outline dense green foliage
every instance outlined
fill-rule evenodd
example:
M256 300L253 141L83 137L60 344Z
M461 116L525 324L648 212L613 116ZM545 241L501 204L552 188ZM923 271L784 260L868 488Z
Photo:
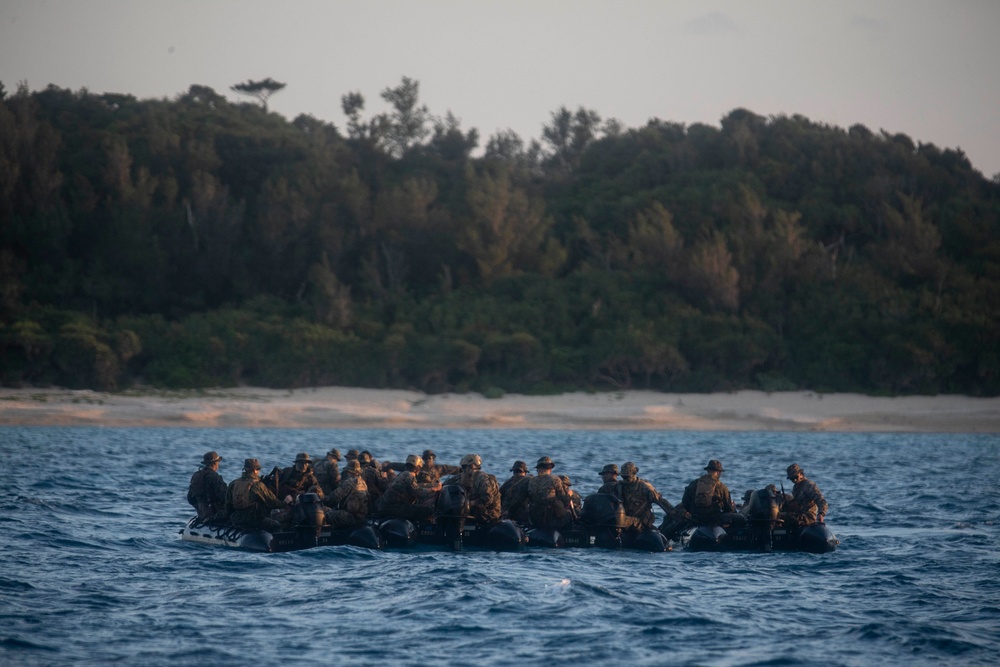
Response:
M258 105L232 102L200 85L170 101L62 90L0 92L0 382L114 389L140 381L161 387L342 385L419 388L428 391L539 392L583 388L651 388L675 391L808 389L876 393L1000 394L1000 183L976 172L962 153L857 125L845 131L797 116L764 118L742 109L729 113L718 127L658 121L631 130L586 109L557 111L530 146L510 131L495 135L478 155L479 136L452 117L436 118L419 102L417 82L406 79L381 94L392 110L365 120L363 96L344 95L345 131L303 115L290 122Z

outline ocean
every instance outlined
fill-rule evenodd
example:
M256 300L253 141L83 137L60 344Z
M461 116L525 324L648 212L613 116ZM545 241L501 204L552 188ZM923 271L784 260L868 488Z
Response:
M1000 434L916 434L499 430L364 430L0 427L0 665L518 665L995 665L1000 659ZM244 457L258 457L265 468L290 465L298 451L320 456L331 447L369 449L379 460L397 460L430 447L441 462L455 463L466 453L480 453L485 469L503 482L513 461L551 456L584 497L599 487L598 470L606 463L635 462L644 477L674 504L710 458L722 459L734 501L747 489L783 482L785 466L796 461L821 488L830 506L827 522L842 542L833 554L651 552L528 548L520 552L372 551L351 547L329 547L282 554L260 554L182 542L177 532L193 512L184 499L189 479L209 449L224 456L220 471L227 482L238 475Z

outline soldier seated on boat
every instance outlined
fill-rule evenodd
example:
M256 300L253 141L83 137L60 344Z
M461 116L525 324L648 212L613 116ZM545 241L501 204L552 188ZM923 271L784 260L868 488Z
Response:
M357 459L361 469L361 477L364 481L368 490L369 500L369 507L377 507L378 503L388 487L390 481L387 476L382 470L378 462L368 450L364 450L359 453Z
M751 521L772 521L777 520L779 511L783 498L773 483L761 489L746 491L743 498L744 504L739 510L740 515Z
M618 477L619 473L618 465L612 463L604 466L599 473L602 480L602 484L597 493L613 495L620 498Z
M204 454L201 468L192 475L187 495L187 500L197 511L198 519L204 522L210 521L214 522L225 520L226 483L218 472L219 464L223 459L214 450Z
M332 448L326 454L324 458L316 463L313 471L316 478L325 495L331 494L337 487L340 481L341 474L339 470L339 463L341 459L341 454L336 448Z
M230 522L235 528L246 531L261 530L275 531L280 528L280 523L269 516L271 510L285 508L286 502L278 499L260 479L259 474L261 467L259 460L254 457L244 460L243 475L229 484L226 495L226 507ZM292 502L288 497L287 502Z
M559 477L562 482L570 498L574 516L579 517L582 510L582 498L579 493L571 489L572 485L571 478L567 475L559 475Z
M501 503L502 513L504 517L523 523L527 522L527 516L510 516L507 510L510 504L510 500L512 491L516 486L527 483L531 476L528 472L528 468L526 462L517 459L510 469L511 475L499 488Z
M414 521L433 521L434 508L422 502L433 498L441 488L440 482L424 483L417 482L417 476L423 467L423 460L418 456L410 454L405 461L405 470L392 480L378 504L377 515L384 518L399 518Z
M320 485L313 471L311 458L308 453L298 453L292 466L281 469L279 480L279 491L278 495L282 497L290 495L293 499L299 495L308 491L310 487Z
M535 465L535 476L528 480L526 497L521 501L520 494L512 499L511 514L520 510L518 503L527 504L528 519L533 527L545 530L556 530L569 526L573 518L572 510L573 504L561 480L551 473L556 464L547 456L542 456Z
M641 531L651 529L655 521L652 505L657 504L666 512L670 512L674 508L668 501L664 499L651 483L637 476L639 470L634 462L628 461L621 468L622 479L618 484L618 495L621 499L626 516L625 528Z
M464 488L469 504L469 517L482 522L494 523L500 520L502 511L499 486L494 476L481 470L482 462L481 457L477 454L469 454L462 458L460 467L461 473L448 479L448 483L458 484Z
M356 460L351 460L345 466L342 478L336 489L324 498L324 503L330 508L326 510L326 520L328 525L338 529L359 527L365 524L369 509L369 499L367 487L361 476L362 471L360 463Z
M786 494L785 501L780 517L788 525L806 526L815 523L823 523L828 507L824 497L817 485L806 477L802 468L797 464L793 463L787 467L786 472L787 478L794 483L793 490L791 495Z

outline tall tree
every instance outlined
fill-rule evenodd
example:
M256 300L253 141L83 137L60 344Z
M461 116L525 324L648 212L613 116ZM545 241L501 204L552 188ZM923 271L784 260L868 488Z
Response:
M232 91L255 98L260 101L265 112L268 110L267 100L275 93L285 88L287 84L278 82L269 77L267 79L256 81L251 80L231 86Z

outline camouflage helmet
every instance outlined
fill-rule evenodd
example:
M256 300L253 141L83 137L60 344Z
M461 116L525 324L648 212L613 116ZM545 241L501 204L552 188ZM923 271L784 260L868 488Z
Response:
M467 454L460 460L460 467L464 468L469 467L476 469L480 469L482 466L482 462L481 457L477 454Z
M349 449L346 454L346 460L354 460L358 458L359 452L357 449Z
M803 470L797 463L793 463L786 468L787 479L792 480L799 474L804 474Z
M628 478L636 476L638 474L639 470L634 462L629 461L624 464L621 469L621 476Z
M345 466L343 472L346 474L361 475L362 470L361 465L358 460L354 459L348 461Z
M411 454L406 457L405 464L407 466L412 466L416 468L422 468L424 464L423 459L419 456Z
M569 476L565 475L560 475L559 477L560 479L563 483L565 487L569 487L572 486L572 482Z
M311 458L309 454L304 452L301 452L296 455L295 459L295 463L304 462L311 463Z
M248 471L258 471L261 469L261 465L258 459L254 458L248 458L244 460L243 470Z
M536 469L554 469L555 465L551 458L547 456L539 458L536 464Z
M606 465L600 470L599 475L612 474L617 475L619 474L619 470L617 465L612 463Z
M528 473L528 467L526 461L516 460L510 470L512 472L521 472Z
M341 454L338 449L332 448L327 452L326 456L333 459L337 461L341 461Z
M712 472L716 471L720 473L725 471L721 462L721 461L712 458L704 468L707 471Z
M425 461L428 460L437 458L435 452L429 449L425 449L422 453L422 457Z
M223 460L221 456L215 451L211 451L204 454L203 459L203 465L210 465Z

